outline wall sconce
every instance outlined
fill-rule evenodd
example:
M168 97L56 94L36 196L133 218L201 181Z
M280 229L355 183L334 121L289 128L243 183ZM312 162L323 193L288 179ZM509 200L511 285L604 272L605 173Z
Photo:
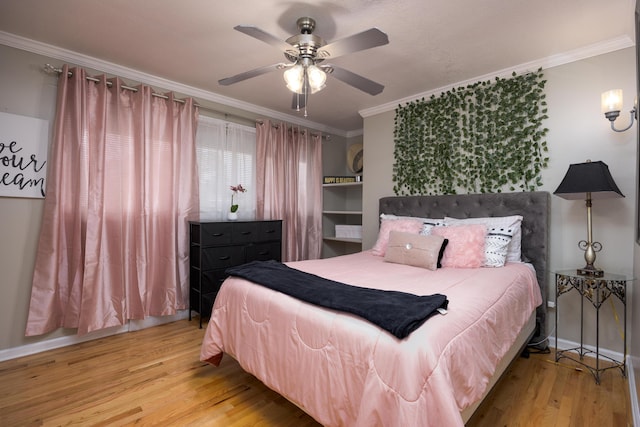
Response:
M602 93L601 98L601 109L605 116L611 122L611 129L617 132L623 132L631 128L634 122L634 118L637 119L637 97L634 103L634 107L630 112L630 123L625 129L616 129L614 123L619 115L623 105L623 93L621 89L614 89Z
M577 270L577 274L586 276L603 277L604 271L595 267L596 253L602 249L601 243L592 241L592 199L601 199L619 197L624 197L612 177L608 167L603 161L586 162L578 164L571 164L565 176L554 194L568 200L585 200L587 211L587 240L582 240L578 243L578 247L585 251L584 255L586 266Z

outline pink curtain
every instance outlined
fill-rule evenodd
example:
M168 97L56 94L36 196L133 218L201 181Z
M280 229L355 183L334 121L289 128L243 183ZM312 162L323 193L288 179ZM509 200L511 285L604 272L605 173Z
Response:
M293 261L319 258L321 254L322 240L322 158L321 135L311 135L309 131L289 127L283 124L274 126L269 120L265 120L256 127L257 153L256 179L257 183L257 215L259 219L283 219L283 261Z
M104 75L96 82L88 81L84 69L74 69L71 78L65 65L59 80L54 136L49 158L47 189L33 281L26 336L42 334L60 327L77 328L79 334L126 323L130 319L174 314L176 310L186 308L188 301L188 217L198 213L198 187L195 147L197 111L190 99L183 104L175 102L171 94L165 99L151 95L151 88L141 85L136 92L122 89L120 79L113 79L109 89Z

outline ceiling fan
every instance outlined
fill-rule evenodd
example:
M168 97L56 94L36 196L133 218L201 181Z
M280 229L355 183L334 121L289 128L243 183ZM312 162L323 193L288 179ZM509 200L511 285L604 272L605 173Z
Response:
M302 17L297 20L297 26L301 33L288 38L284 41L254 26L237 25L234 29L273 46L283 51L288 63L278 63L258 68L219 80L220 85L229 85L270 72L277 70L284 70L284 78L288 88L294 93L292 108L299 110L303 108L306 116L306 110L307 98L309 94L315 93L324 88L327 75L331 75L337 79L371 95L377 95L383 91L385 86L347 70L331 64L323 64L325 60L383 45L389 43L388 36L377 28L373 28L339 40L329 43L313 33L316 26L315 20L309 17Z

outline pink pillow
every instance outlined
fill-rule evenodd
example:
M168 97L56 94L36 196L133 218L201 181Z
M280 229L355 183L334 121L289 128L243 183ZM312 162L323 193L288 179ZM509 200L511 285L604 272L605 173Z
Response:
M439 235L449 240L442 259L442 267L465 268L476 268L484 266L485 256L485 238L487 233L487 229L486 225L480 224L469 225L434 227L431 232L432 235Z
M372 250L373 255L384 256L385 254L389 239L389 235L391 231L397 231L418 234L422 231L423 224L421 220L413 219L398 219L394 220L382 220L381 223L377 241Z

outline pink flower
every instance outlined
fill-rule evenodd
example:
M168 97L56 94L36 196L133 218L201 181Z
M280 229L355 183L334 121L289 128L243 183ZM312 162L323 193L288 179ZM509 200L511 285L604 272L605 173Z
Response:
M247 191L242 185L243 184L239 184L236 186L230 186L231 191L232 190L233 194L232 194L230 211L233 213L237 212L238 208L238 204L234 204L234 196L239 192L243 193Z
M243 184L239 184L236 186L230 186L230 188L234 193L234 194L238 192L242 192L243 193L247 191L242 185Z

